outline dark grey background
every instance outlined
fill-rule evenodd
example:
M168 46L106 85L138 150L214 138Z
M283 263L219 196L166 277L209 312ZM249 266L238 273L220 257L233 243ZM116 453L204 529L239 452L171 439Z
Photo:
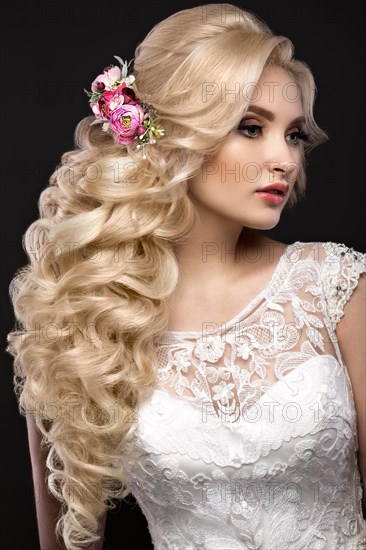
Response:
M80 2L67 0L44 3L5 4L0 8L1 34L1 159L0 166L2 215L1 260L1 286L3 298L2 349L6 348L6 335L13 327L13 315L8 298L8 285L16 269L27 262L21 244L21 238L29 224L38 217L37 202L63 152L74 148L73 133L78 120L91 113L85 93L98 71L114 61L113 54L131 60L135 49L153 25L176 11L206 3L185 1L163 2L120 1ZM268 235L283 242L306 241L332 241L344 243L365 252L365 182L364 173L365 151L365 54L364 21L361 11L362 3L356 1L308 0L300 2L281 0L249 1L233 3L251 10L266 21L275 33L288 36L294 43L296 57L306 62L313 71L318 90L315 112L316 121L329 134L330 140L313 151L309 161L306 199L291 211L284 210L280 223ZM2 440L1 491L3 504L1 548L33 550L39 548L25 419L19 415L12 383L12 358L4 352L1 384ZM146 523L138 508L118 502L116 510L108 515L105 549L151 548Z

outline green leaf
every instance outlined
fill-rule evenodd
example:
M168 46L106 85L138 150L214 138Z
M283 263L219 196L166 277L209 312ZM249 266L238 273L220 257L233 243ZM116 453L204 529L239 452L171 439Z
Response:
M109 120L107 119L95 119L97 120L93 121L90 125L100 124L105 122L109 122Z
M119 57L118 56L114 56L119 62L121 65L121 67L124 63L123 60Z

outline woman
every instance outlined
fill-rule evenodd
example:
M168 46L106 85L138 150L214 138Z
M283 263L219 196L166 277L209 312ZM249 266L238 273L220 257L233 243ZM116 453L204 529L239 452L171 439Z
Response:
M306 154L327 137L313 119L315 84L308 66L294 59L292 44L286 37L276 36L251 13L226 3L181 10L155 26L136 50L133 75L125 63L104 68L88 93L93 115L82 120L76 129L76 150L65 153L40 198L40 218L26 230L25 246L40 253L12 281L11 294L20 329L9 333L9 350L15 358L16 389L22 415L26 412L34 480L39 488L45 480L53 497L44 490L36 503L41 548L101 548L107 507L132 491L146 516L155 549L243 549L366 548L366 524L361 512L361 481L366 475L363 332L366 256L340 243L281 243L259 233L277 226L284 207L293 207L304 194Z

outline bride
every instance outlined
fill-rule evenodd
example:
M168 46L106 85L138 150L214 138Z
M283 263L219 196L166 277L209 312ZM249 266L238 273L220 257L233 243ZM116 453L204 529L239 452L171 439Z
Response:
M260 233L278 225L282 212L304 197L306 185L305 163L310 150L328 138L313 119L315 84L307 64L294 59L290 39L276 35L252 13L230 4L210 4L179 11L156 25L136 48L133 72L122 58L101 70L87 93L92 113L76 126L75 149L65 153L40 198L40 217L26 230L26 248L40 253L15 275L10 290L19 328L8 334L8 351L14 356L15 384L21 414L26 414L34 484L44 489L36 504L41 548L102 548L106 514L116 500L133 493L146 517L155 550L184 550L366 548L366 524L361 511L361 480L366 480L365 371L365 287L366 255L338 242L278 242Z

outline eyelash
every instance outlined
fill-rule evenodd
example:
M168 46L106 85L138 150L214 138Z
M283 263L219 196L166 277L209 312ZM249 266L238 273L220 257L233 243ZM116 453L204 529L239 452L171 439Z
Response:
M299 140L306 141L304 142L309 141L309 134L306 133L302 130L301 130L297 132L292 132L288 135L291 135L296 134ZM259 128L260 130L264 127L263 126L250 124L252 125L241 125L243 124L239 125L238 130L242 133L244 130L254 128ZM259 136L249 136L245 134L242 134L246 137L250 139L254 139ZM295 146L298 146L299 144L297 141L296 143L291 143Z

